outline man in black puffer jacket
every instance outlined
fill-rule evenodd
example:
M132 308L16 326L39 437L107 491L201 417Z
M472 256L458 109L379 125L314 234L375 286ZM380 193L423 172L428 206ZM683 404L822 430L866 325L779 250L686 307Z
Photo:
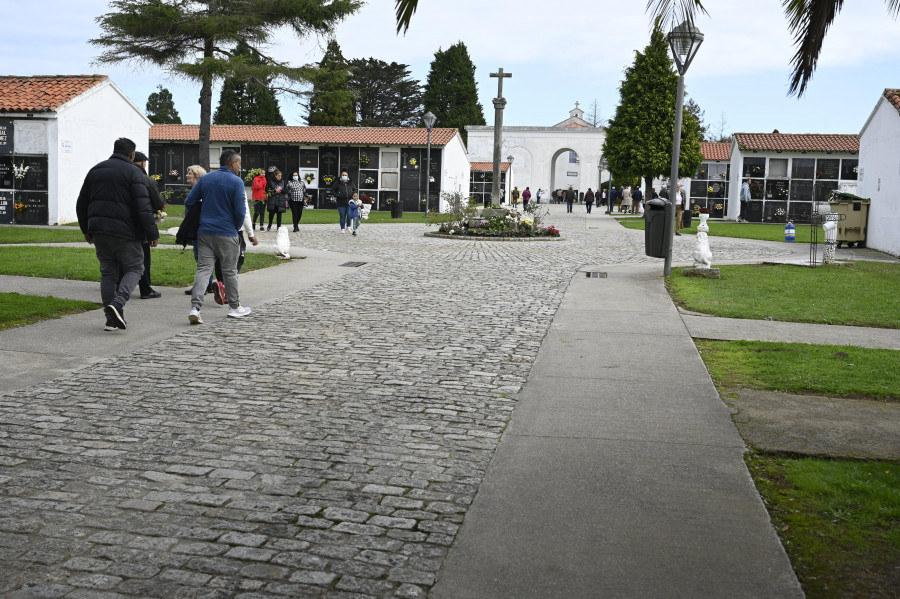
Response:
M101 273L101 296L106 316L106 331L125 329L124 306L138 282L143 271L144 258L141 244L145 239L152 248L157 246L159 235L152 211L144 173L132 163L136 147L134 142L125 137L115 141L113 156L90 169L85 179L76 204L79 225L86 241L95 246Z

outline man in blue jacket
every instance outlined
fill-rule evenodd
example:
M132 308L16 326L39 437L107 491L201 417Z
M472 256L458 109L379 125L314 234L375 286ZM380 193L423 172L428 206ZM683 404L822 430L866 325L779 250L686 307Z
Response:
M146 241L150 247L157 247L159 235L152 210L144 173L132 163L137 145L127 137L115 140L113 156L91 168L85 179L76 203L77 218L85 240L95 246L101 272L100 291L106 317L105 331L126 330L124 307L144 271L144 257L142 242Z
M192 290L189 320L192 325L203 323L200 313L209 279L217 258L220 262L230 309L227 316L237 318L251 314L251 308L241 306L239 298L237 263L240 253L240 240L237 232L243 225L246 212L245 184L238 174L241 169L241 156L236 152L227 149L220 155L220 168L200 178L185 199L185 206L188 211L202 200L198 231L196 243L198 251L197 269Z

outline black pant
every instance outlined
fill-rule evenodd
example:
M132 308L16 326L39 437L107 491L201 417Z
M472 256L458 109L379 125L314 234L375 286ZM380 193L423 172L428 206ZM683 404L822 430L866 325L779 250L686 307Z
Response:
M586 203L586 209L588 214L592 213L591 212L592 207L592 203L590 202L588 203Z
M273 211L269 211L268 216L268 228L271 228L273 221L273 217L277 216L276 223L279 228L282 222L282 213L276 209Z
M291 201L290 206L292 214L293 228L296 230L301 219L304 206L302 201Z
M252 219L253 224L255 229L255 225L258 215L259 219L259 224L261 231L264 225L265 213L265 201L255 201L253 207L254 211Z
M151 285L151 276L150 272L151 264L151 250L149 242L144 241L142 244L144 267L143 273L138 283L141 295L146 295L153 291Z

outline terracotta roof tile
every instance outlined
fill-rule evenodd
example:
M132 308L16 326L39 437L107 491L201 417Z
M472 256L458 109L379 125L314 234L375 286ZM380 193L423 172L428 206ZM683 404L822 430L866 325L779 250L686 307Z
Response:
M427 142L427 130L422 128L333 127L214 125L211 128L211 142L276 143L378 145L424 146ZM151 127L149 137L150 141L185 141L190 142L199 140L199 125L182 125L158 124ZM434 128L432 132L432 146L445 146L457 133L457 129L445 128Z
M470 171L482 171L493 172L493 162L470 162ZM507 172L509 168L509 162L501 162L501 172Z
M0 111L7 112L44 112L53 111L73 98L83 93L90 88L108 79L105 75L67 75L65 76L0 76Z
M727 142L701 142L701 150L705 160L720 161L726 161L730 160L730 153L732 144Z
M900 113L900 89L887 88L884 92L884 96Z
M790 134L772 133L768 134L752 133L736 133L735 138L741 150L774 151L799 151L859 153L859 139L857 134Z

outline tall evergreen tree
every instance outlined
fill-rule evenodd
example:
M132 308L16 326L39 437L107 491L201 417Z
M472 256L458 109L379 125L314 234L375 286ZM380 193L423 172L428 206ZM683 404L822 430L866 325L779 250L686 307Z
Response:
M361 6L361 0L242 0L238 2L223 0L114 0L110 5L114 11L96 18L104 35L89 42L104 50L97 60L102 63L145 62L160 66L177 75L185 76L200 83L200 114L199 153L202 166L209 167L209 145L212 108L212 89L214 81L231 76L267 81L277 78L293 83L308 83L317 79L317 69L309 67L291 67L261 53L262 65L250 66L244 61L234 62L233 51L241 41L258 52L285 26L301 37L310 34L326 34L334 29L335 25Z
M459 129L462 136L466 140L465 125L486 125L482 106L478 100L478 95L475 80L475 67L463 42L459 42L444 51L438 49L430 68L423 97L424 110L432 112L437 118L437 122L443 127L454 127Z
M348 82L349 71L347 62L344 58L338 43L335 39L331 39L328 44L324 55L318 66L318 71L313 81L313 89L309 98L307 124L311 126L354 126L356 122L353 99Z
M146 106L146 110L147 118L155 124L181 124L181 119L175 107L171 92L166 88L161 85L157 86L158 91L150 94Z
M224 80L219 102L213 117L213 124L234 125L285 125L275 93L269 86L269 81L259 81L251 77L230 76ZM236 49L233 60L236 72L240 72L241 61L246 61L252 69L263 63L261 57L245 43L241 42Z
M676 98L678 77L667 54L668 47L663 33L657 28L652 32L650 42L643 52L636 52L635 62L625 70L625 78L620 86L620 102L609 124L602 151L607 158L612 172L625 177L644 177L648 188L653 177L668 176L671 170ZM702 161L699 125L691 112L683 111L679 167L679 176L692 176Z
M349 62L350 74L348 81L350 91L354 94L354 100L357 123L365 127L413 127L417 125L423 113L422 106L422 90L419 82L411 78L408 66L394 62L389 63L373 58L366 59L354 59Z

